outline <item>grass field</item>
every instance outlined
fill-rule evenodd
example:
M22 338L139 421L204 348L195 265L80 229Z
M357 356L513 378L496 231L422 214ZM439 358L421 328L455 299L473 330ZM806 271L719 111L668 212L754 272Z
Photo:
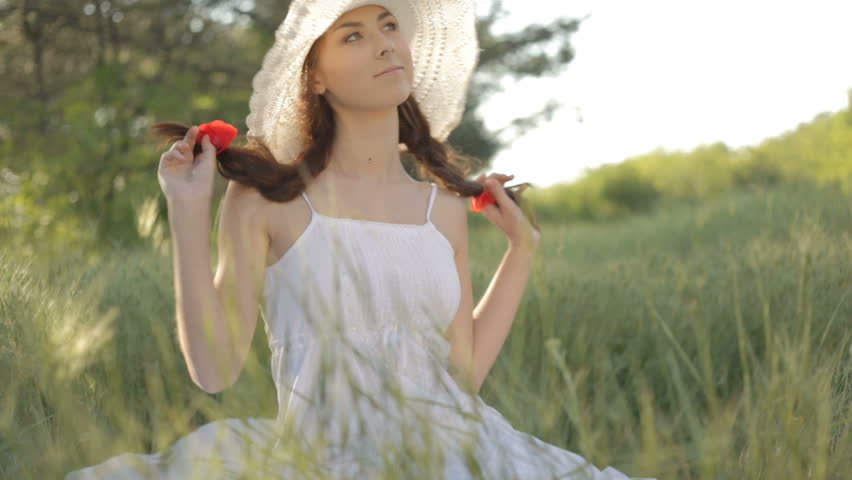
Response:
M852 461L852 198L830 188L820 189L804 184L728 193L702 205L672 205L653 214L597 225L544 225L543 244L511 334L480 394L519 429L582 455L600 467L611 465L630 475L671 479L849 479ZM274 417L277 408L264 331L259 322L247 367L237 384L219 395L208 395L191 383L174 337L174 295L170 258L143 251L117 251L91 266L69 254L49 262L22 262L9 251L0 253L0 478L47 479L120 453L159 451L205 422L226 417ZM484 291L507 243L494 228L472 231L470 251L475 298Z

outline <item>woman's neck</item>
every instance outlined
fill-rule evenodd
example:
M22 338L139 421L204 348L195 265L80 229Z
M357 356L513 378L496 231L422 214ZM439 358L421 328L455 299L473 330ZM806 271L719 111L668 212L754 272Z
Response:
M410 180L402 165L399 147L399 120L396 108L381 114L361 112L357 114L335 115L336 127L335 138L331 151L327 169L340 179L378 185L396 183Z

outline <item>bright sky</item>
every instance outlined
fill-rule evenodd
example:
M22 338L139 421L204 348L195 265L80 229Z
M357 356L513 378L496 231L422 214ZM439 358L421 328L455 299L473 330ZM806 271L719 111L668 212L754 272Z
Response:
M558 78L529 79L511 84L482 107L488 128L497 129L506 125L515 117L537 111L552 97L564 105L549 123L529 132L496 156L491 171L516 174L510 184L529 181L541 187L581 177L585 167L618 162L660 147L670 150L690 150L699 145L722 141L733 148L754 144L792 129L823 111L837 111L847 106L847 90L852 88L852 0L724 0L706 1L644 0L548 1L504 0L504 8L511 13L497 26L499 31L516 29L532 23L548 23L560 16L579 18L589 15L572 38L576 56ZM480 0L478 9L484 14L491 2Z

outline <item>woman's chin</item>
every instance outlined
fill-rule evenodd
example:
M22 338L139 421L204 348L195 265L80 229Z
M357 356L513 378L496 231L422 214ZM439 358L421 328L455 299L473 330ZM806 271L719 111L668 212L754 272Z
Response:
M374 104L374 109L377 110L393 109L403 104L408 99L411 94L410 89L401 89L395 90L390 88L382 92L382 98L376 100Z
M404 84L400 82L401 83L395 83L380 87L379 92L379 96L385 98L389 102L399 101L399 104L409 97L412 92L410 86Z

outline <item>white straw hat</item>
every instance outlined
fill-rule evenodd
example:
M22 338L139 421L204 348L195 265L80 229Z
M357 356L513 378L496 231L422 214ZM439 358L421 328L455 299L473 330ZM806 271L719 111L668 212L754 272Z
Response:
M248 137L261 140L280 163L290 163L304 146L296 120L301 96L302 66L313 43L344 13L365 5L379 5L390 11L398 20L400 29L410 45L414 73L413 94L429 123L432 137L443 142L460 121L464 110L467 88L479 57L479 50L475 27L475 0L293 0L284 20L276 30L274 44L265 55L262 67L253 80L253 91L250 101L250 112L247 117Z

